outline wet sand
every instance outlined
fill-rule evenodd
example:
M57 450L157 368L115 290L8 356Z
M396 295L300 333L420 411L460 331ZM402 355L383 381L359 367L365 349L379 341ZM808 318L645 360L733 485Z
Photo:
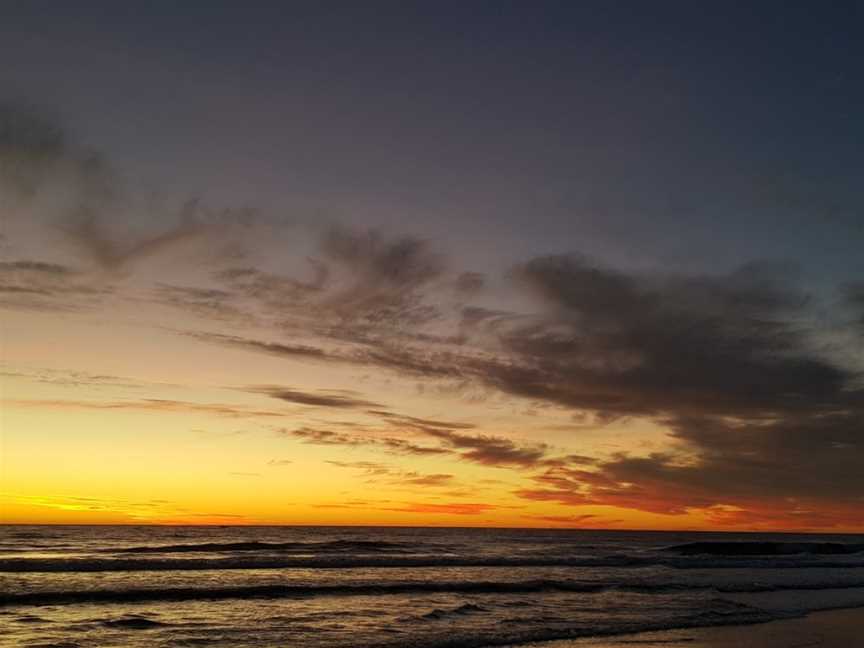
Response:
M538 648L622 648L660 648L682 646L693 648L864 648L864 608L856 608L813 613L803 618L776 621L763 624L641 633L615 637L557 641L529 644Z

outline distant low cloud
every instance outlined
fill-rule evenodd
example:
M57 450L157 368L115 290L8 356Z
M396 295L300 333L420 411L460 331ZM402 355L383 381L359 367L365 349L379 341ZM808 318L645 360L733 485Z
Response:
M598 515L592 514L583 514L579 515L522 515L524 519L534 520L570 526L575 526L592 525L602 520ZM605 524L611 524L617 521L605 521Z
M388 507L380 507L379 510L407 513L424 514L470 515L476 515L485 513L501 507L492 504L478 503L406 503L398 506Z
M165 399L149 398L145 399L123 401L75 400L16 399L3 401L8 405L23 407L53 409L113 410L120 411L125 410L140 411L206 414L231 418L257 418L284 417L288 413L284 411L251 408L240 405L213 403L202 403Z

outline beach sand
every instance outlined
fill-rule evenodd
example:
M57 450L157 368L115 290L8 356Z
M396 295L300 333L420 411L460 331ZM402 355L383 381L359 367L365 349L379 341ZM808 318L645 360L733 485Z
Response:
M604 638L597 638L544 642L530 645L545 648L658 648L684 646L688 648L864 648L864 608L857 608L813 613L806 617L745 626L733 626L643 633Z

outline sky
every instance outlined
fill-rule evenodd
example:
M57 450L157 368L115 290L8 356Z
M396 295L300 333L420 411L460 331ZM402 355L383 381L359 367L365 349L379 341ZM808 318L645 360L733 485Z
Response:
M0 520L10 523L329 524L669 529L864 531L864 125L860 2L233 2L61 3L33 0L0 7Z

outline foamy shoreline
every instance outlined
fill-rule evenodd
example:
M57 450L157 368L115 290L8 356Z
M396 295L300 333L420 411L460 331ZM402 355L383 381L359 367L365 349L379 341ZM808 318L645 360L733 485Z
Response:
M800 618L778 620L760 624L728 626L646 632L609 637L560 640L524 644L519 648L635 648L663 648L670 646L686 645L690 648L854 648L864 645L864 607L814 612Z

